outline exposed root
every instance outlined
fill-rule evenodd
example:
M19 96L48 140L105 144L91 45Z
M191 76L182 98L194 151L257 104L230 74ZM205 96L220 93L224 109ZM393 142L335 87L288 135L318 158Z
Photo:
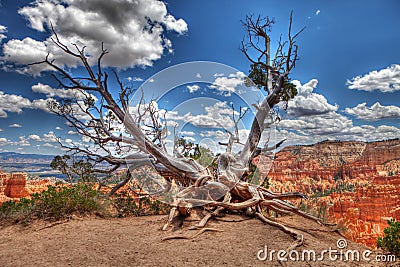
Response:
M294 213L287 211L285 211L283 210L271 205L272 206L269 206L265 209L270 210L271 210L278 214L285 215L290 215Z
M223 207L218 207L212 212L210 212L204 217L202 219L198 224L193 227L194 228L203 228L211 218L212 218L219 215L225 208ZM224 198L222 202L225 203L229 203L231 200L231 194L228 192L224 197Z
M163 241L174 239L193 239L197 237L203 233L207 231L222 232L224 231L219 229L213 228L202 228L202 229L197 232L197 233L192 236L188 236L176 235L169 236L162 238L162 242Z
M256 212L256 215L261 221L270 225L278 228L284 232L292 236L295 240L296 247L295 245L294 248L303 244L303 235L302 235L294 230L280 223L267 219L265 216L258 212Z
M176 235L165 237L161 240L180 239L192 239L206 231L216 231L221 232L221 230L210 228L204 228L211 219L218 216L223 212L238 212L246 215L250 218L255 217L259 219L263 222L277 228L290 235L294 240L286 251L288 252L302 245L304 238L300 231L308 232L306 229L301 229L295 226L291 227L270 219L264 216L265 211L273 211L279 214L296 214L302 217L316 222L321 225L328 226L333 226L336 224L324 223L321 219L300 210L295 206L289 202L284 200L295 198L306 198L306 196L298 192L280 193L274 193L264 188L240 181L225 194L223 199L216 199L205 190L201 191L200 187L204 187L222 189L229 186L232 181L223 176L219 176L219 182L214 181L210 181L210 177L206 176L197 183L183 190L177 195L177 199L170 213L167 223L164 225L163 230L166 230L171 223L184 208L189 209L196 206L203 206L207 212L205 216L194 226L188 229L192 230L201 228L201 230L192 236ZM216 218L222 221L230 221L226 219ZM233 221L244 221L242 220L230 220ZM335 230L326 230L334 232ZM316 229L308 229L311 231Z
M337 233L341 235L343 235L342 234L339 229L335 228L336 229L327 229L309 228L299 227L295 225L287 224L285 225L291 228L305 232L311 235L314 235L310 232L320 232L333 233Z
M213 201L196 199L185 199L186 202L191 203L194 205L206 205L214 207L223 207L229 210L240 210L255 206L261 202L263 200L254 198L238 203L226 203L217 201Z
M288 203L278 199L274 199L272 200L265 200L260 204L266 207L267 207L280 209L284 211L291 212L295 214L299 215L303 217L314 221L321 225L328 226L335 226L335 224L326 223L321 220L321 219L309 214L304 212L300 210L296 207Z
M279 199L283 200L288 199L296 199L300 198L307 199L307 196L299 192L295 192L277 193L273 192L262 187L259 187L257 188L264 197L264 198L269 199Z
M179 213L177 209L177 207L172 207L167 221L165 225L163 226L162 230L165 231L166 231L171 223L172 223L173 219L179 215Z
M209 220L214 217L219 215L225 208L221 207L217 207L213 212L209 212L206 216L202 218L198 224L192 227L193 229L202 228L206 225Z
M293 250L298 247L302 246L304 238L303 235L288 227L284 225L274 221L267 219L265 216L258 212L255 212L256 216L263 222L280 229L284 232L290 235L294 238L294 240L290 246L285 250L286 252L287 253ZM282 266L286 266L285 262L279 261L279 262Z

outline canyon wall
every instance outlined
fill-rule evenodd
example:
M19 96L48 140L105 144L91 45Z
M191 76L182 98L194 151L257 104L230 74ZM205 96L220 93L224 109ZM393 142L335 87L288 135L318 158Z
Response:
M387 219L400 219L400 140L391 140L366 143L362 142L354 142L326 141L308 146L291 146L284 148L277 153L270 169L266 170L262 168L262 164L259 165L261 172L268 176L271 189L277 192L299 191L308 194L309 200L301 202L303 207L309 206L321 214L321 207L326 209L323 213L332 221L343 224L347 230L345 235L355 241L366 244L371 247L376 247L376 239L383 234L383 229L387 227Z

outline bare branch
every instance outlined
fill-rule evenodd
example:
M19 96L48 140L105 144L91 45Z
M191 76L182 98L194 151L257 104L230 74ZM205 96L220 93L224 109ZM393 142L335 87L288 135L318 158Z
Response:
M274 59L271 62L269 49L270 45L269 31L271 30L271 25L275 22L266 17L263 21L259 17L255 19L251 16L246 17L246 23L243 24L247 29L250 46L254 48L255 44L252 37L257 37L264 40L262 50L256 49L255 51L259 53L257 60L249 58L246 46L242 43L242 50L253 65L253 72L259 72L263 70L265 77L261 80L260 73L253 74L258 80L255 81L256 85L261 86L269 93L268 95L257 108L257 112L252 124L249 135L244 148L241 153L240 157L242 164L250 164L255 153L263 131L268 124L264 123L269 114L271 109L283 99L281 94L286 94L285 90L291 90L285 87L289 80L289 73L294 68L298 58L298 47L295 43L295 40L304 29L304 28L292 36L293 19L291 11L289 20L288 41L283 41L280 37ZM250 72L250 78L254 76ZM261 70L258 66L262 66ZM272 88L268 87L272 84Z

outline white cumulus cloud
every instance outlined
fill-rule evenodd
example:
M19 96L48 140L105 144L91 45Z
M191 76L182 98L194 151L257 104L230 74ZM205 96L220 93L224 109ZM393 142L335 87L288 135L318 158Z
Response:
M225 94L224 95L229 97L232 93L234 93L239 85L243 85L244 83L244 78L247 76L242 72L236 72L236 73L228 75L228 77L224 76L224 74L215 74L214 77L216 77L212 85L209 86L210 88L218 90L221 94Z
M56 0L52 1L42 0L37 0L20 9L19 13L27 19L31 28L43 32L50 28L51 22L61 41L74 51L75 49L72 44L85 45L87 53L91 64L95 63L101 52L101 42L110 53L104 57L104 65L125 68L137 66L151 66L153 62L161 57L165 49L171 51L171 41L164 36L165 29L183 35L188 29L186 22L182 19L177 19L169 13L164 2L155 0L111 0L107 1L99 0ZM74 67L78 65L78 60L66 56L51 41L52 36L43 41L38 41L28 37L22 40L12 39L3 45L3 60L18 65L22 65L43 60L48 53L50 59L55 59L58 64ZM46 69L45 65L34 65L23 69L20 71L37 74Z
M353 127L353 122L345 116L337 112L339 107L329 103L325 96L314 92L314 90L318 84L318 80L313 79L303 85L297 80L293 81L297 88L298 94L293 99L288 102L287 117L278 124L279 129L287 132L288 136L300 142L302 139L303 142L308 141L314 138L316 141L330 137L334 137L346 130Z
M7 118L7 112L21 113L23 108L30 108L31 106L31 102L30 100L19 95L9 94L3 93L5 92L0 91L0 118Z
M295 80L291 83L295 84L298 91L298 93L293 99L288 102L288 106L287 111L288 115L292 117L311 116L324 114L337 111L338 106L334 105L328 103L327 99L323 95L312 92L318 86L318 80L313 79L308 82L302 85L299 81Z
M17 113L22 113L24 109L36 109L45 111L49 112L47 105L49 100L55 100L51 98L47 99L36 99L32 101L29 99L19 95L11 94L7 94L0 90L0 118L8 118L8 112Z
M384 69L372 71L362 76L357 76L347 81L348 88L357 90L370 91L378 90L382 92L394 92L400 90L400 65L394 64Z
M41 139L39 135L33 134L31 135L30 136L29 134L28 139L36 141L40 141Z
M279 135L283 138L287 138L286 145L291 144L310 144L329 139L347 140L370 141L381 139L387 139L398 138L400 135L400 129L394 126L388 125L372 126L374 125L354 125L352 120L344 115L338 112L338 106L330 104L325 96L313 92L319 82L314 79L303 85L296 81L292 82L297 85L298 94L293 100L289 101L288 111L288 116L279 122L277 126ZM384 106L377 102L369 108L365 102L352 108L348 108L344 109L344 113L351 115L363 120L370 121L374 121L385 118L400 118L400 108L396 106Z
M181 131L180 134L186 136L191 136L191 137L195 135L195 132L191 131Z
M84 99L84 94L80 93L75 90L57 89L52 88L51 86L42 84L43 83L39 83L37 84L32 86L32 91L36 93L41 93L46 95L46 97L50 98L52 97L67 98Z
M4 146L8 144L9 142L10 141L6 139L8 138L1 137L0 140L0 146Z
M52 143L56 142L57 141L53 131L49 131L48 133L45 133L41 136L37 134L33 134L29 135L27 139L26 140L30 140L39 142ZM25 139L25 137L23 138Z
M375 121L383 119L392 118L396 118L396 119L400 118L400 107L391 105L387 106L384 106L377 102L370 107L367 106L366 103L362 103L352 108L346 108L345 111L347 114L352 115L359 119L369 121Z
M226 102L217 102L213 105L204 107L205 113L196 115L189 114L185 114L184 121L193 125L197 127L212 128L220 128L222 127L228 129L232 128L234 125L232 118L232 109L228 107ZM239 113L235 111L236 117Z
M7 37L4 33L8 32L7 31L7 27L6 27L2 25L0 25L0 43L1 43L3 39L7 38Z

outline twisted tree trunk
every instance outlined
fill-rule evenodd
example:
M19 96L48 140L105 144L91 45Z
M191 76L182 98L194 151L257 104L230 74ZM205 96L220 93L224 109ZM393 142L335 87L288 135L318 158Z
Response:
M69 47L62 43L54 31L53 42L68 55L79 59L87 73L86 78L75 78L47 56L45 60L34 64L46 64L53 68L61 77L53 75L64 89L77 91L85 97L83 103L79 101L64 103L53 102L49 104L50 110L62 117L80 134L92 140L96 148L92 149L78 146L63 146L73 152L85 154L88 159L96 163L107 163L112 167L108 170L97 170L103 173L107 172L111 173L121 167L133 166L135 168L150 165L168 181L166 191L170 189L172 183L177 184L180 189L173 202L168 220L162 229L166 230L177 215L188 215L192 209L200 207L207 213L195 227L203 228L210 219L226 211L239 212L258 218L265 223L275 226L295 237L297 246L302 243L302 237L296 231L266 217L267 211L271 210L277 213L294 213L324 225L320 219L299 210L287 200L306 197L299 192L287 193L274 193L261 186L249 183L248 178L251 174L250 167L254 158L258 155L267 154L278 147L282 142L270 147L259 147L262 134L271 123L265 121L273 116L273 107L280 102L286 102L297 94L290 85L289 74L298 59L295 39L301 31L293 36L291 35L292 19L291 15L287 42L279 41L275 59L271 60L269 48L270 44L268 33L273 21L268 18L255 18L249 16L244 24L248 34L249 44L242 44L242 51L252 63L251 79L260 90L264 89L268 94L257 107L257 111L251 125L250 131L242 150L238 153L232 152L232 145L239 142L237 124L244 114L240 111L239 119L235 121L235 132L230 132L226 152L220 155L217 160L218 169L214 172L200 166L194 161L187 158L168 154L163 145L161 128L156 119L157 113L149 106L146 111L152 116L153 122L152 129L154 133L151 138L141 127L145 124L141 115L132 117L128 103L131 92L123 86L116 72L115 77L119 85L119 99L114 98L108 88L108 75L101 69L101 59L109 52L103 48L95 70L90 64L84 48L79 48L75 45L76 51L72 51ZM108 144L114 144L118 149L123 144L133 151L125 157L116 157L109 149ZM122 123L128 136L114 135L110 125L110 120ZM131 173L110 192L114 193L131 179ZM261 55L255 60L249 56L248 49L253 49ZM76 108L90 118L88 122L82 120L76 112ZM102 102L96 105L92 94L97 94ZM112 120L103 114L112 114ZM266 47L258 47L262 43Z

